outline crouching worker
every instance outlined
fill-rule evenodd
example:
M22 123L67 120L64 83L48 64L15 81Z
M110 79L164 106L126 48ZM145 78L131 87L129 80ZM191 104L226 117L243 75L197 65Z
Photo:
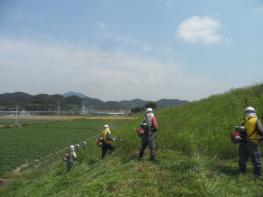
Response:
M113 138L111 136L111 132L109 126L110 125L105 124L104 127L104 129L102 133L102 142L101 147L102 153L101 158L103 159L105 156L107 152L108 150L110 155L113 150L113 147L111 143L113 140Z
M156 161L156 133L158 126L156 117L154 115L153 110L152 108L148 108L146 111L145 117L142 123L141 122L141 127L143 127L143 133L141 133L142 143L141 141L141 146L139 154L139 160L142 160L145 149L149 146L150 152L150 160L155 161Z
M67 171L69 172L73 166L74 162L75 161L77 157L75 151L74 145L70 145L68 152L68 153L65 154L63 158L64 162L65 160L66 162Z
M241 173L246 173L246 162L250 157L254 168L254 173L255 177L257 177L261 176L261 159L260 161L261 154L259 148L261 138L262 140L263 133L263 129L261 124L258 118L257 118L255 109L252 107L247 107L244 112L244 122L241 124L244 126L246 134L245 139L239 145L239 169Z

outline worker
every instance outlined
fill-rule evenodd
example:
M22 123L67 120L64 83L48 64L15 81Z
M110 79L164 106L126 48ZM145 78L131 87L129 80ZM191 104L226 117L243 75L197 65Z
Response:
M250 106L244 109L244 122L241 124L245 127L246 135L245 139L239 144L239 167L240 173L246 173L246 162L250 157L254 168L254 176L257 177L261 176L261 161L260 159L261 155L259 147L261 138L262 138L263 134L263 129L261 123L257 117L256 112L256 110L252 107Z
M69 172L73 166L75 159L76 161L77 156L75 150L74 145L70 145L69 150L68 148L68 152L69 153L65 154L64 159L65 162L66 160L67 170Z
M101 148L102 152L101 156L102 160L105 156L108 151L110 155L113 150L113 147L111 143L113 140L113 138L111 136L111 132L108 124L105 124L104 127L102 134L102 141Z
M139 153L139 160L142 160L144 152L147 147L148 146L150 150L150 160L152 161L156 161L156 134L158 126L157 122L157 118L155 117L154 112L152 108L147 108L145 113L145 117L141 125L145 127L144 130L143 134L141 136L142 141L141 142L141 147Z

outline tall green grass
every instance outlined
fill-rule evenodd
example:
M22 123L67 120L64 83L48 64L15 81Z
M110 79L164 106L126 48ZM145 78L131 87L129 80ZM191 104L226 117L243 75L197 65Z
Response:
M168 109L161 111L158 115L161 128L159 138L160 145L164 148L176 149L185 152L187 155L195 152L199 152L206 155L211 156L217 155L220 159L230 159L236 156L237 147L230 143L230 133L236 125L240 124L243 119L243 112L246 106L254 106L260 119L263 117L263 85L257 85L250 88L232 90L224 94L212 96L206 99L184 106L180 106L172 109Z
M150 154L146 151L144 160L139 163L136 159L140 145L140 139L133 129L137 127L144 115L139 115L138 119L130 122L122 121L112 124L114 128L112 133L125 139L124 141L114 142L115 152L111 155L107 155L105 160L100 160L100 150L94 142L78 153L78 160L70 173L66 173L65 164L57 160L48 165L26 171L21 176L10 183L8 187L0 189L0 193L4 196L202 196L258 196L262 196L263 180L254 180L252 174L252 166L248 162L248 174L240 176L238 172L237 159L237 145L231 143L229 135L234 126L242 121L243 111L246 106L251 105L256 108L258 116L262 119L263 109L263 85L257 85L252 87L233 90L221 95L217 95L183 106L161 110L156 113L160 126L157 137L158 149L157 153L158 163L152 163L147 160Z

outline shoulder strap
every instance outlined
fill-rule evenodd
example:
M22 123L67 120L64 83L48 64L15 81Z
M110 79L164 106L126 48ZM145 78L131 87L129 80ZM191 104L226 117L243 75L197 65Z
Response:
M249 138L256 132L257 128L255 128L255 130L247 137Z
M246 125L244 124L252 118L253 117L249 117L248 119L243 121L241 125L244 126ZM255 126L255 130L247 137L249 139L256 131L257 130ZM247 133L247 132L246 131L246 133Z
M249 117L248 119L243 121L241 125L244 126L246 122L252 118L253 117Z
M249 138L257 131L257 127L256 125L254 131L247 137Z

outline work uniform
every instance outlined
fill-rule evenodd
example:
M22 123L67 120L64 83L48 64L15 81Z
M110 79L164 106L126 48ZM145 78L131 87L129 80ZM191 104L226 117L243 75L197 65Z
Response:
M101 158L103 159L105 156L108 150L109 150L109 152L110 154L113 150L113 145L112 147L111 142L113 139L111 137L111 132L109 128L105 128L102 133L102 137L103 139L101 149L102 147L102 153Z
M73 166L74 162L75 159L76 161L76 156L77 158L75 151L74 150L70 150L67 157L67 171L70 171Z
M263 135L263 129L261 124L257 117L247 117L244 122L243 125L245 127L247 136L244 142L240 143L239 148L239 166L240 172L245 173L246 173L246 163L249 158L251 158L252 163L254 167L254 175L259 176L261 176L261 163L260 159L261 155L259 148L259 145L260 139Z
M151 114L147 114L143 122L146 123L146 127L144 129L144 133L142 134L142 138L141 147L139 153L139 159L143 158L143 155L145 150L149 145L151 160L155 160L156 158L156 147L157 149L156 140L156 133L158 126L156 117L155 117L152 112Z

